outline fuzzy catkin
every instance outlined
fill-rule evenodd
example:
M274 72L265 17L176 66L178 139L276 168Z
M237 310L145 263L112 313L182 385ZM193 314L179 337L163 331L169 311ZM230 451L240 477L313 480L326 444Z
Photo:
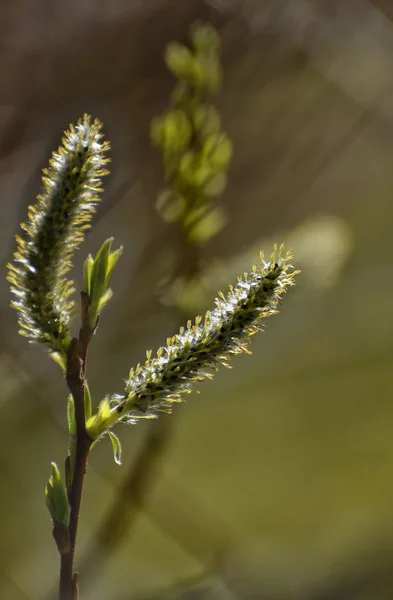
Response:
M249 353L248 346L251 336L264 328L264 322L266 318L278 312L278 307L281 297L288 287L294 285L294 278L299 271L294 271L290 263L292 256L289 252L283 257L283 246L279 251L275 249L269 263L263 260L259 268L254 266L250 273L245 273L235 286L231 286L226 296L221 292L215 302L216 307L203 318L197 317L194 324L189 321L186 329L181 328L178 334L167 340L166 346L160 348L153 359L151 351L147 352L147 361L131 370L124 395L113 396L107 400L109 404L106 417L92 424L89 434L95 439L120 420L132 423L142 416L153 417L159 412L171 412L172 404L181 401L183 395L189 393L198 382L211 378L220 365L229 366L228 361L232 356L244 353Z
M52 155L48 168L43 171L42 188L35 204L29 207L27 221L21 225L23 233L17 237L17 250L14 255L14 262L8 265L9 270L8 279L12 283L11 290L17 298L11 304L19 313L20 333L33 340L47 345L52 351L65 351L69 338L68 330L73 302L69 300L73 291L73 282L64 278L70 268L73 253L83 239L88 228L102 191L101 178L109 172L103 166L110 160L104 156L110 144L102 139L102 124L85 114L64 133L61 146Z

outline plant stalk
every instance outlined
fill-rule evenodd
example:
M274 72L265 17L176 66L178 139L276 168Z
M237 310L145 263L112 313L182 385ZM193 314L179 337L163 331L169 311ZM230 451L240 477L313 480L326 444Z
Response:
M70 514L69 534L70 538L70 548L68 552L61 554L59 594L59 600L78 600L78 575L73 571L75 550L80 510L82 498L84 479L87 470L88 456L92 441L86 433L85 418L85 400L84 400L88 350L89 344L94 333L88 325L86 318L86 295L82 293L82 324L79 334L79 339L73 338L68 351L66 379L68 388L74 399L76 430L76 446L75 469L71 489L69 494Z

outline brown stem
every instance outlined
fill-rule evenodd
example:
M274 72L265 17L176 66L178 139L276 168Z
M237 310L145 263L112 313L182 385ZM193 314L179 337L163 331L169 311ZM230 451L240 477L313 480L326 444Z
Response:
M94 332L89 328L86 318L86 306L87 300L86 295L82 293L82 325L79 335L79 339L74 338L71 342L68 353L66 379L68 387L74 399L76 430L76 451L74 472L71 489L69 493L70 515L69 533L70 539L70 547L69 551L61 554L59 600L78 600L78 577L73 571L74 557L80 509L82 498L84 478L87 470L88 456L92 441L86 434L85 421L85 383L87 364L88 347Z
M60 575L59 600L72 600L72 584L73 562L73 554L74 553L70 552L66 554L61 554Z

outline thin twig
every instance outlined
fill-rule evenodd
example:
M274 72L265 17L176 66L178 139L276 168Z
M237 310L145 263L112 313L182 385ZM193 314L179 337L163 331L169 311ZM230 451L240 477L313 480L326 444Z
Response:
M87 358L89 345L94 332L87 324L86 313L86 295L82 293L81 300L82 324L79 335L79 339L73 338L68 351L66 381L74 400L76 429L76 446L75 467L69 499L71 512L69 529L70 541L70 548L68 552L61 554L59 600L78 600L78 576L73 571L74 558L79 516L82 498L84 478L87 470L88 456L92 441L86 434L85 419L85 382L87 367Z

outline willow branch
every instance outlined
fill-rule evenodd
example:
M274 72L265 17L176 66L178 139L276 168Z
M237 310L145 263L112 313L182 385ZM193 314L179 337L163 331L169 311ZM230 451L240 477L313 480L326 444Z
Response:
M87 360L89 344L94 332L89 328L86 318L86 296L82 294L82 326L80 330L79 339L74 338L71 342L68 353L66 378L68 387L73 397L75 409L76 437L76 445L75 468L69 498L69 502L71 511L69 528L70 546L69 552L61 554L59 600L78 600L78 577L73 571L74 559L80 509L82 498L84 479L87 470L88 456L92 441L86 434L85 403L85 382L87 367Z

